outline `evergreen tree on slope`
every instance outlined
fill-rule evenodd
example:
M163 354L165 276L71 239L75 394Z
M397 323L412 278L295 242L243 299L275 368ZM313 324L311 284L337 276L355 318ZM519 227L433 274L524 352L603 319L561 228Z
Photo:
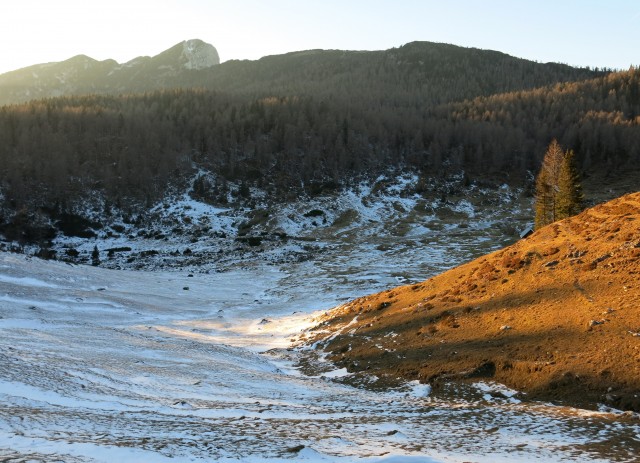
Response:
M547 148L540 171L536 179L535 212L535 230L544 226L575 214L581 211L583 202L582 189L575 162L575 153L571 150L563 151L559 143L554 139Z
M557 214L557 219L561 219L575 215L583 209L583 202L584 200L580 178L575 162L575 155L573 150L568 150L564 156L559 173L558 182L558 191L556 200Z

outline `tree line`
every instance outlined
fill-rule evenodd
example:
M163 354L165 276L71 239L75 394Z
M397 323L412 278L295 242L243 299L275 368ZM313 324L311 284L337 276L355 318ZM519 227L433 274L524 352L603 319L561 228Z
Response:
M612 173L637 166L640 160L640 71L633 69L590 79L430 106L402 99L330 98L309 94L262 97L206 90L166 90L126 96L93 95L53 98L0 108L0 188L5 210L2 220L9 221L13 213L23 208L64 211L91 195L101 195L108 203L121 207L134 204L147 205L163 196L168 186L181 184L199 169L211 170L220 181L260 187L282 198L302 193L313 194L343 185L355 176L374 176L392 167L418 170L425 176L440 176L463 171L469 176L521 183L538 170L548 142L554 138L574 151L579 170L602 170ZM218 185L200 185L199 194L216 202Z
M449 146L459 143L466 155L470 154L477 160L482 160L488 153L491 166L513 167L517 170L527 169L536 172L550 140L557 139L560 144L574 150L579 168L586 171L600 169L613 173L621 169L635 168L640 158L640 71L634 67L629 70L580 82L562 83L549 87L490 96L444 106L435 110L435 117L440 125L448 131Z

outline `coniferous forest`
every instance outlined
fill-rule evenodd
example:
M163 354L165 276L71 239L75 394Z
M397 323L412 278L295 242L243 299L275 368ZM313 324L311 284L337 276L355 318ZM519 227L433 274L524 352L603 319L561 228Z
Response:
M17 211L39 209L63 212L76 200L99 193L111 204L149 203L163 196L169 186L178 185L201 169L215 173L219 183L195 185L201 195L212 201L224 201L224 182L261 187L275 197L285 198L292 193L316 194L343 186L355 178L372 177L391 168L413 169L430 178L463 172L470 178L524 185L538 170L546 147L552 139L574 151L578 170L612 175L640 164L640 70L616 72L572 68L566 65L533 63L498 53L443 45L415 43L383 52L299 52L250 62L232 61L209 70L189 73L190 85L117 95L106 92L37 100L0 107L0 191L5 203L4 223Z

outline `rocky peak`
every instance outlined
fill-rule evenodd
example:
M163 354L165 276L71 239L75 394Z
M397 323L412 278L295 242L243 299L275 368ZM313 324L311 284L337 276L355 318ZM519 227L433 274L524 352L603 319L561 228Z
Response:
M215 47L198 39L182 41L182 50L181 59L185 68L190 69L203 69L211 67L220 63L219 55Z

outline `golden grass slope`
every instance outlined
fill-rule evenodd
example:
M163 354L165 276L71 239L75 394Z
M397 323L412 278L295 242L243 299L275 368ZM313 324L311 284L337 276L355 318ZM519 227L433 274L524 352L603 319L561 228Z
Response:
M604 403L620 408L640 411L640 193L633 193L592 208L576 216L550 225L513 245L460 266L419 284L401 287L354 300L326 314L312 333L330 355L332 361L350 371L367 371L380 377L414 379L436 385L443 380L479 378L488 378L527 393L528 397L591 407Z

